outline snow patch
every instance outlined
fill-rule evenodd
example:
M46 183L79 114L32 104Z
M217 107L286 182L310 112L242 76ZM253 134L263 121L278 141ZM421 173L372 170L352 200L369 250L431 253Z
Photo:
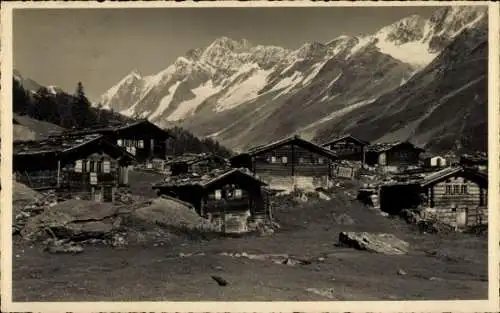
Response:
M332 80L326 88L328 89L332 87L332 86L339 80L343 73L342 72L338 75Z
M59 92L57 92L57 87L55 86L48 86L47 89L51 94L55 95Z
M282 91L277 95L272 99L274 100L283 95L287 93L302 81L304 77L303 76L299 71L295 71L293 75L285 78L283 79L270 90L270 92L275 91Z
M394 58L403 62L422 67L430 63L439 53L432 53L428 51L428 44L422 41L409 42L401 45L397 45L394 43L388 40L386 35L382 35L376 39L378 39L376 45L380 52L391 56Z
M156 109L150 117L150 119L153 119L159 116L168 109L176 90L181 83L183 81L176 81L168 90L168 94L160 100L159 106Z
M238 83L228 88L224 96L220 98L215 108L215 112L219 112L231 109L241 104L252 100L260 96L259 95L258 92L266 85L269 74L271 74L273 70L254 69L252 75L245 80Z
M181 120L194 113L196 110L206 99L220 91L220 87L214 86L212 80L207 82L194 89L190 91L196 96L192 99L182 102L178 106L167 118L168 121L176 121Z
M331 113L327 116L311 124L303 129L304 131L315 127L319 125L346 114L356 109L367 105L372 103L377 100L375 99L370 99L361 101L350 105L346 107L339 110L337 110Z
M321 62L317 63L312 66L312 70L310 74L306 77L302 83L303 86L307 85L310 81L311 81L317 76L319 72L323 67L323 65L327 62L325 61L326 62Z
M353 47L352 47L350 52L346 57L346 59L348 59L352 56L354 55L360 50L368 45L373 41L373 37L369 36L364 36L366 37L357 37L358 41L356 45Z

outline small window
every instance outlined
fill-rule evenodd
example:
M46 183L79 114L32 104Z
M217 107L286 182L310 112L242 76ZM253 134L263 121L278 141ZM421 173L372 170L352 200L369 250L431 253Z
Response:
M83 161L81 160L77 160L75 164L75 172L77 172L81 173L83 170Z
M460 186L458 185L453 185L453 194L459 194L460 190Z
M123 140L122 139L118 139L117 141L117 145L119 146L123 146Z
M221 190L215 190L215 199L218 200L222 199L222 195Z
M96 166L95 161L88 161L89 165L89 172L93 172L92 173L96 172Z
M271 163L276 163L276 157L272 156L274 157L271 157Z
M143 149L144 147L144 140L139 140L138 143L138 148Z
M95 162L96 166L95 164L96 168L96 172L102 173L103 172L102 167L102 162Z
M104 160L102 163L102 172L105 173L110 173L111 170L110 169L111 165L109 160Z
M468 186L466 185L462 185L461 188L461 193L463 194L467 194L468 192Z
M236 189L234 192L234 198L238 199L242 198L242 190L240 189Z
M285 164L287 163L287 157L282 157L282 163Z
M451 194L452 191L451 186L452 185L446 185L445 195L446 194Z
M90 184L92 185L96 185L97 183L97 173L90 173Z
M318 160L318 164L324 164L324 159L322 158L318 158L317 162Z
M301 164L305 163L305 159L302 157L300 157L299 160L299 164Z

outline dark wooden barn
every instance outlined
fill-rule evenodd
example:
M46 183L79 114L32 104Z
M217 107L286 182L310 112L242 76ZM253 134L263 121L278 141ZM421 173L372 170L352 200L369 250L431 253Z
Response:
M420 155L424 150L407 141L404 142L378 143L368 146L366 150L366 164L373 166L377 166L383 170L383 171L394 172L414 166L414 167L419 166Z
M79 136L89 134L100 134L104 136L110 141L119 146L124 148L128 152L132 154L139 163L147 163L154 159L166 159L170 142L173 138L169 132L160 128L147 120L140 120L135 122L122 124L112 125L101 127L95 127L86 129L72 130L64 132L64 136Z
M425 178L420 184L424 195L427 200L425 204L429 211L435 214L438 219L446 223L460 228L484 224L487 224L488 211L487 209L488 177L487 173L473 169L461 167L450 167L434 173Z
M393 183L389 184L381 185L379 189L379 198L380 208L385 212L391 214L395 214L399 213L402 209L410 209L415 208L422 204L421 191L421 185L417 182L409 182L405 183Z
M334 152L340 160L344 160L359 161L364 163L365 159L365 149L369 146L369 142L359 139L349 134L341 137L330 140L321 146L324 147Z
M488 161L487 154L485 153L478 153L474 154L465 154L461 156L460 157L459 164L465 167L470 168L474 168L483 171L487 171L488 165Z
M266 184L246 169L238 169L229 168L225 169L214 170L201 176L190 173L168 177L162 182L156 184L152 187L161 195L171 196L192 204L198 214L220 224L222 232L242 232L247 231L248 223L255 220L268 218L270 214L268 194L266 190Z
M116 188L121 184L127 184L128 176L128 167L134 160L133 156L121 148L110 142L102 135L95 134L91 135L64 137L52 137L48 139L39 141L33 141L13 142L13 169L16 180L36 190L45 189L52 189L76 195L84 199L88 198L100 201L113 201Z
M176 175L188 173L194 173L202 175L210 172L215 169L220 169L229 168L230 164L229 160L214 154L206 153L201 154L185 154L174 158L170 160L165 163L165 170L175 176Z
M331 184L330 173L332 166L332 162L337 159L335 153L329 150L297 136L293 136L267 145L256 147L247 152L236 156L231 159L231 163L233 167L244 167L249 169L256 174L272 188L277 190L290 191L296 189L304 189L329 188Z

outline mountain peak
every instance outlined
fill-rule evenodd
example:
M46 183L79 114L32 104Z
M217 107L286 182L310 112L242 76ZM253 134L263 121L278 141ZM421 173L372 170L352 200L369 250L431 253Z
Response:
M235 40L225 36L223 36L214 40L212 44L207 48L220 48L227 49L232 51L249 49L251 46L250 42L246 39Z
M134 69L126 76L129 77L133 77L137 79L141 79L142 77L139 70L135 69Z

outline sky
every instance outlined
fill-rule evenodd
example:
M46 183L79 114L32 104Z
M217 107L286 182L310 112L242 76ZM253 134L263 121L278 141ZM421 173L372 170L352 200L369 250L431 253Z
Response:
M294 50L307 42L326 42L341 35L355 35L369 34L404 17L415 14L428 17L435 11L435 7L407 7L397 7L341 8L337 7L295 8L141 8L119 9L16 9L13 18L13 44L14 66L24 77L33 79L43 85L55 85L68 92L74 92L78 81L82 82L89 99L94 100L134 69L144 75L155 74L170 65L178 57L185 54L189 49L206 47L216 38L224 36L236 39L245 38L254 44L275 45Z

